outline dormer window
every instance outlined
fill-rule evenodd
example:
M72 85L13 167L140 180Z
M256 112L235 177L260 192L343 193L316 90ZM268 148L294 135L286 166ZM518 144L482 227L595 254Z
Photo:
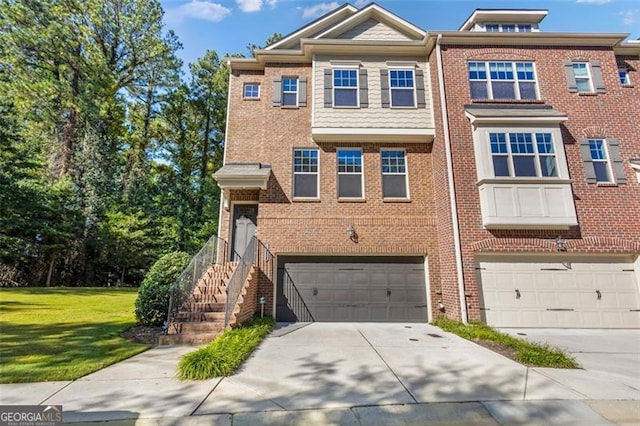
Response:
M511 32L509 33L518 32L532 32L533 28L532 24L509 24L505 23L503 24L485 24L484 28L486 32Z

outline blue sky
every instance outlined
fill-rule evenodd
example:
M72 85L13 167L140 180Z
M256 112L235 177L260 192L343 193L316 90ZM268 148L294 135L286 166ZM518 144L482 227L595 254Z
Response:
M160 0L164 9L166 27L175 31L184 47L178 54L185 63L192 62L204 54L207 49L215 50L221 57L230 52L247 54L246 45L252 43L262 45L267 37L277 31L285 35L305 25L321 15L345 3L339 0ZM640 39L640 0L565 0L543 1L515 0L490 1L478 0L377 0L376 3L425 30L456 30L476 8L514 8L549 9L549 14L541 24L541 31L604 32L631 33L630 39ZM359 7L369 4L370 0L350 0L351 4Z

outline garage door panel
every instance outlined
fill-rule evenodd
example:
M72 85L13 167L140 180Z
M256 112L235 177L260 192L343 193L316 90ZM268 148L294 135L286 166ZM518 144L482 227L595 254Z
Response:
M352 261L330 263L328 259L317 262L283 262L279 268L280 277L286 270L316 321L427 321L426 288L423 259L415 258L404 258L398 263L375 260L368 262L366 258L356 258ZM282 294L282 279L279 279L278 295ZM279 296L276 304L288 302ZM417 303L421 308L414 308Z
M610 262L606 263L604 258L591 262L479 262L479 272L483 318L490 325L509 327L605 327L620 328L640 326L640 313L632 311L640 309L640 296L632 263ZM514 295L516 288L520 294L519 300Z

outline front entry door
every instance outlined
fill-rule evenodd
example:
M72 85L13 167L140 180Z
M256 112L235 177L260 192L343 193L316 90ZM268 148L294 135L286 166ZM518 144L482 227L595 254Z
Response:
M231 257L232 259L237 260L242 256L251 238L255 235L257 224L258 205L253 204L249 205L239 204L234 205L232 246L233 250Z

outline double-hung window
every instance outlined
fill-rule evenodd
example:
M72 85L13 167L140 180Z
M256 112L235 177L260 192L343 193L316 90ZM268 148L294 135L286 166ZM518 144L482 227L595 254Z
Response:
M333 69L333 107L358 107L358 70L354 68L355 69Z
M386 149L381 151L382 186L383 198L408 198L407 183L407 170L405 150Z
M586 61L574 61L568 60L564 62L565 75L569 89L569 92L583 94L605 93L606 91L604 84L600 62L596 60Z
M612 182L612 176L610 168L609 157L607 153L606 145L604 139L589 139L589 147L591 155L591 158L595 174L596 182L601 183L608 183Z
M363 184L362 150L358 149L337 149L337 156L338 180L338 198L347 198L360 199L364 197Z
M294 149L293 154L293 198L318 198L319 189L318 168L318 149Z
M415 78L413 69L391 69L389 72L391 99L391 107L415 107L416 103L415 94Z
M282 106L298 106L298 79L294 77L282 77Z
M558 177L557 162L551 133L512 132L514 133L489 133L493 170L495 177Z
M577 87L579 93L584 93L593 92L593 88L590 76L589 68L587 63L583 62L574 62L573 65L573 71L574 77Z
M509 62L499 61L483 62L473 61L468 63L468 72L472 99L504 99L527 100L538 98L534 62Z

